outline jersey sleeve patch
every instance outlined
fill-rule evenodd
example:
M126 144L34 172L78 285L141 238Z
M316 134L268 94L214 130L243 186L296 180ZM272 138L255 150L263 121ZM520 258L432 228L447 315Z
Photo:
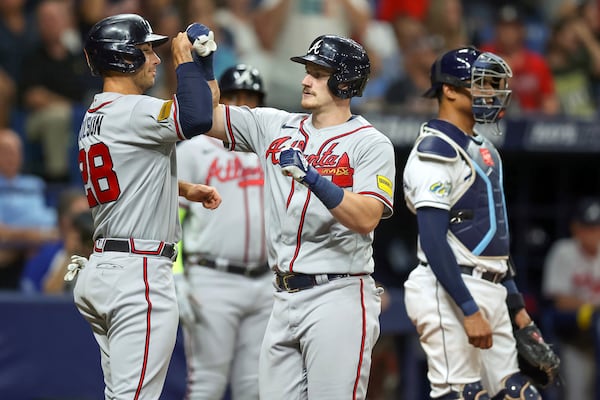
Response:
M382 175L377 175L377 185L379 189L383 191L391 197L393 196L393 186L392 181L388 178Z
M430 185L429 190L432 193L438 197L442 198L447 197L449 196L452 190L452 184L449 182L443 182L439 181Z
M425 158L448 162L456 160L458 157L458 152L450 143L436 136L425 136L420 142L417 147L417 153L420 158Z
M157 117L157 121L161 121L165 120L170 116L173 103L172 99L164 102L161 108Z

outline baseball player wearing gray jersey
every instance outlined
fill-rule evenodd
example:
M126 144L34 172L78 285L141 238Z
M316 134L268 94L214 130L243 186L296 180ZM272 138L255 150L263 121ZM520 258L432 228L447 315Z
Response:
M423 124L404 169L404 193L408 208L416 214L419 234L418 249L419 264L410 274L405 284L405 301L407 312L417 329L422 347L427 355L431 397L437 399L540 399L538 392L519 370L513 323L521 329L532 323L514 281L514 272L509 266L509 235L503 188L502 164L499 154L490 141L476 131L475 123L495 123L503 116L510 97L507 83L512 74L508 65L499 57L491 53L483 53L471 46L446 52L431 67L432 87L424 96L438 99L439 108L438 117Z
M394 149L389 139L361 116L351 114L350 98L362 95L370 70L370 61L362 46L350 39L324 34L312 42L306 55L291 59L305 66L306 74L302 82L301 106L311 114L287 112L271 108L251 108L218 105L213 115L213 127L209 134L222 140L230 150L256 152L261 162L265 176L264 194L265 198L268 262L274 273L274 305L262 345L259 366L259 391L261 399L364 399L368 384L372 349L379 335L380 292L371 276L374 266L372 255L373 231L380 220L392 215L395 172ZM213 90L219 91L215 81L210 81Z
M264 174L256 153L229 152L218 139L203 135L177 145L178 170L180 179L214 186L225 199L217 210L209 210L183 199L180 203L183 233L182 249L178 262L184 261L182 271L176 271L176 287L178 296L188 370L187 379L187 398L194 400L213 400L222 398L229 380L233 400L258 400L258 370L259 352L273 304L272 278L267 262L264 220L265 208L263 192ZM225 104L254 107L260 106L265 95L261 76L256 69L240 63L225 70L219 80L221 102Z
M74 298L78 310L90 324L100 349L106 399L159 399L176 339L178 316L176 296L171 270L181 230L177 214L179 194L213 208L220 204L220 197L214 188L177 181L175 142L209 130L212 123L212 94L206 82L206 71L192 60L192 45L185 33L180 33L171 43L179 84L173 99L166 101L143 95L154 83L159 58L153 48L166 42L168 37L154 34L147 20L135 14L121 14L103 19L91 28L85 46L86 57L92 72L103 77L103 92L96 95L83 120L79 134L79 163L85 190L94 220L94 252L78 276L74 290ZM70 272L64 279L73 278Z

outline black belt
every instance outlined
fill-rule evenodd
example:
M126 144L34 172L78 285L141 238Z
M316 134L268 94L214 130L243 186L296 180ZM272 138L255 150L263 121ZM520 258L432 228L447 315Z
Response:
M225 272L241 275L248 277L255 278L261 276L270 271L268 264L266 263L254 268L249 268L245 265L229 264L219 264L214 260L206 259L202 259L194 260L193 265L198 265Z
M480 278L489 281L493 283L498 283L504 278L505 274L503 273L497 273L486 271L481 273ZM474 276L475 268L476 267L463 265L458 265L461 272L463 274ZM421 261L418 263L423 266L428 267L428 264Z
M99 251L127 252L132 254L147 255L162 256L173 260L177 254L176 247L174 244L162 242L157 250L143 250L132 248L130 240L126 239L105 239L102 247L94 250Z
M276 274L275 283L280 291L295 292L311 288L315 286L327 283L333 280L348 277L354 275L348 274L321 274L317 275L307 274L296 274L293 273L289 274Z

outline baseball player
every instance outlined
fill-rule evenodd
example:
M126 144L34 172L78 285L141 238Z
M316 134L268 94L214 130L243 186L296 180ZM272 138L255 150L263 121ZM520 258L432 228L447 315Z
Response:
M445 52L431 67L431 87L424 96L438 99L439 109L437 117L423 124L404 168L404 194L408 208L416 214L419 234L418 249L419 264L410 274L405 284L405 301L407 312L417 329L422 347L427 355L431 397L435 399L540 399L538 392L519 370L513 324L522 329L532 323L513 279L514 273L509 266L509 235L503 190L502 161L492 143L474 129L476 123L494 124L503 116L511 94L507 83L512 74L510 67L498 56L467 47Z
M177 181L175 142L209 130L212 124L212 94L205 80L213 77L192 60L192 44L183 32L173 39L171 45L179 83L177 92L171 100L166 101L143 95L154 83L159 59L153 49L169 40L166 36L154 34L148 21L136 14L122 14L104 18L90 29L85 46L85 53L91 72L103 77L103 92L96 95L83 120L79 134L79 163L85 190L94 220L94 252L79 275L74 288L74 297L78 310L90 324L100 349L106 399L156 399L160 396L175 342L178 323L178 309L172 274L172 263L176 255L175 243L180 239L180 225L177 215L178 193L191 200L202 201L205 207L212 209L220 204L220 197L214 188ZM65 279L73 279L72 266Z
M183 233L182 250L178 262L183 261L184 274L175 274L188 370L187 379L187 398L194 400L222 399L229 380L233 399L244 400L258 399L258 364L260 348L273 303L272 277L267 262L264 221L265 209L263 190L264 174L258 157L253 153L229 152L219 139L201 135L177 145L178 170L180 179L214 186L225 199L216 211L207 210L197 203L180 200ZM248 65L239 64L226 69L219 79L221 103L254 107L261 105L265 96L262 78L256 69Z
M372 349L379 335L380 293L371 276L374 268L372 254L373 231L381 219L392 215L395 172L394 149L389 139L361 116L351 114L350 98L362 95L370 70L369 58L363 47L354 41L340 36L324 35L316 38L310 45L306 55L293 57L292 61L303 64L306 72L302 84L301 106L311 113L289 113L278 109L237 107L220 104L214 110L213 127L208 134L221 139L230 150L255 152L259 156L265 175L264 187L268 261L274 273L275 296L273 308L262 345L259 366L259 391L261 399L365 399L369 375ZM216 81L209 84L217 91Z

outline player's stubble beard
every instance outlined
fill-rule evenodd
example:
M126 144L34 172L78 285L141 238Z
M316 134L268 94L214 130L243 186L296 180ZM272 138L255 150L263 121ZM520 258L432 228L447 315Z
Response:
M140 93L144 93L155 85L155 76L151 72L151 68L144 68L133 75L133 80L135 84L139 89Z

